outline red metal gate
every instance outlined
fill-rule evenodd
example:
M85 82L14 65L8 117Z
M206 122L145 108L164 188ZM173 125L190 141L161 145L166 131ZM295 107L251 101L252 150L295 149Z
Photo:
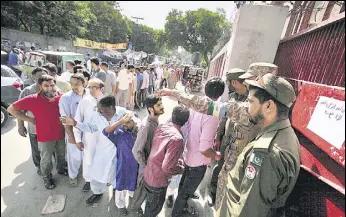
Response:
M288 78L312 82L333 86L345 87L345 12L332 19L324 22L315 27L283 39L280 43L277 52L274 63L279 66L279 75Z

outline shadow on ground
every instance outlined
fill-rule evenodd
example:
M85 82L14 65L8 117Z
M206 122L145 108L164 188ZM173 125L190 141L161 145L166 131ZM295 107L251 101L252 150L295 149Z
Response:
M32 175L33 176L37 176L33 165L31 159L28 160L21 164L17 166L14 172L17 176L12 182L10 186L4 187L1 191L1 195L6 209L2 212L1 216L5 217L22 216L37 216L39 215L34 215L29 212L34 207L41 206L40 201L34 196L36 195L31 193L34 191L38 191L37 186L39 179L36 183L31 181L36 178L31 176L31 180L28 180L28 176ZM18 210L22 210L20 216L13 213L19 213ZM22 211L25 210L25 212Z
M84 180L79 177L79 186L75 188L69 187L68 177L56 174L56 170L53 168L53 177L56 182L56 188L52 190L45 189L42 178L37 174L31 158L16 167L14 173L18 175L12 182L10 186L6 186L1 190L1 194L3 201L4 209L1 214L2 217L39 217L48 197L55 194L61 194L66 195L67 198L64 210L60 213L57 213L45 216L64 217L112 217L109 207L108 193L106 192L100 202L98 207L87 207L85 204L86 199L92 195L91 191L87 193L82 192L82 188L84 184Z

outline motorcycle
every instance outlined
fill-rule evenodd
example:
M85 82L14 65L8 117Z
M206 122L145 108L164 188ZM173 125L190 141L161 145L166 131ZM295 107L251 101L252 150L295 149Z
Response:
M202 85L197 84L197 83L192 80L186 80L182 79L181 83L185 86L184 91L185 89L185 93L190 94L193 92L197 92L201 90L202 89Z

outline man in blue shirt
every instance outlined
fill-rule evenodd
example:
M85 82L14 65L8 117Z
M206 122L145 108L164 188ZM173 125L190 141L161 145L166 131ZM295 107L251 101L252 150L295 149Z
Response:
M14 46L12 49L12 50L9 55L9 59L8 62L9 66L15 66L19 65L19 57L18 55L19 53L16 47Z

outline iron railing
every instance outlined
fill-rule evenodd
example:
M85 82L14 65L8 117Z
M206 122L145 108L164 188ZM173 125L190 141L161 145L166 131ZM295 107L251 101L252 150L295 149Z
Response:
M277 52L274 63L279 66L279 75L290 79L312 82L333 86L345 87L345 13L342 13L333 19L323 22L317 26L288 37L281 40Z

